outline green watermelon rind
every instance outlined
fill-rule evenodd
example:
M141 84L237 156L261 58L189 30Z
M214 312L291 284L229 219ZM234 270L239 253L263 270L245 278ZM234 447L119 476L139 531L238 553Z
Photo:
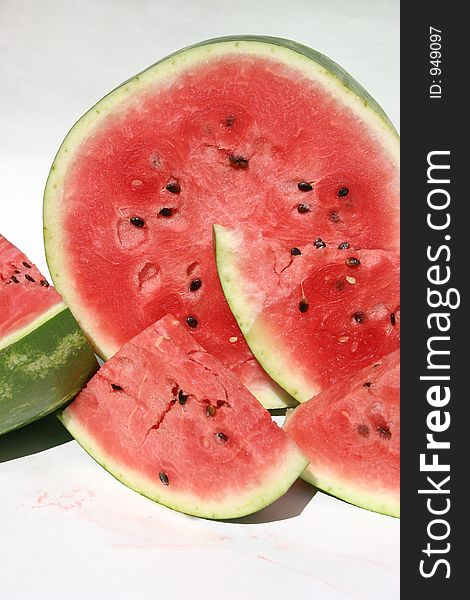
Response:
M266 482L247 492L243 490L233 490L233 494L223 501L204 502L188 494L171 494L170 489L165 487L162 495L162 486L157 473L154 481L148 478L113 459L66 409L58 414L60 421L85 451L100 465L116 479L131 489L148 498L171 509L190 515L215 520L219 520L239 518L261 510L285 494L306 468L308 461L292 442L292 450L284 454L282 458L282 464L273 464Z
M211 39L185 48L161 60L125 82L104 97L79 119L69 132L60 147L51 168L44 193L44 237L48 266L56 286L67 303L73 307L75 316L98 354L105 359L111 356L110 348L100 336L100 320L73 302L76 292L62 243L62 197L65 175L75 151L97 125L122 103L129 99L132 94L158 82L163 86L171 83L174 74L185 68L213 57L241 53L275 58L297 68L306 76L318 82L335 95L357 115L359 119L368 125L371 137L375 136L393 160L398 164L399 156L399 145L397 132L381 107L356 80L332 60L312 49L292 41L274 37L250 35L242 35Z
M215 254L217 269L225 297L234 316L252 352L265 371L284 389L299 402L305 402L319 392L320 388L313 381L311 376L303 377L298 368L290 369L286 367L289 361L289 349L282 346L279 338L264 325L257 317L264 304L257 299L257 293L250 293L249 283L240 271L238 265L238 257L243 254L245 246L242 233L225 228L219 225L214 225Z
M377 490L367 490L348 482L336 480L328 474L324 474L310 466L302 473L301 478L308 483L325 492L349 503L364 509L394 517L400 518L400 503L399 494L393 494L385 490L381 492Z
M64 304L62 302L21 330L21 335L14 341L0 350L0 434L7 433L56 411L78 394L98 368L98 364L91 348L70 311Z

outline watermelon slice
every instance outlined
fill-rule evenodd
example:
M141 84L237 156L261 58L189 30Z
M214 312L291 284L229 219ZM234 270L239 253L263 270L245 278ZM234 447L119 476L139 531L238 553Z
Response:
M54 411L77 394L98 367L94 354L72 315L58 294L25 255L0 235L0 434L17 428Z
M70 432L91 455L118 479L135 490L167 506L189 514L215 519L238 517L259 510L282 495L305 469L307 462L282 429L273 422L269 414L222 364L204 350L174 317L168 315L127 343L105 364L73 403L62 412L61 420Z
M302 450L310 461L310 465L302 477L320 489L363 508L394 516L399 516L400 454L399 351L395 351L332 387L315 398L298 407L287 419L285 429Z
M269 374L299 402L303 402L384 355L398 348L400 339L399 258L396 253L382 250L355 250L347 243L332 247L319 238L305 246L289 246L284 242L263 237L259 234L215 226L217 266L225 295L243 333L254 354Z
M54 161L46 187L44 205L45 243L52 278L100 356L108 359L130 338L169 312L176 316L203 347L223 361L268 408L289 404L289 397L266 376L251 354L225 302L216 273L212 243L212 223L220 223L228 227L248 223L277 238L298 244L310 242L313 234L336 246L345 239L356 247L398 248L398 137L382 109L358 83L333 61L309 48L278 38L246 36L210 40L175 53L134 77L103 98L78 121L66 137Z

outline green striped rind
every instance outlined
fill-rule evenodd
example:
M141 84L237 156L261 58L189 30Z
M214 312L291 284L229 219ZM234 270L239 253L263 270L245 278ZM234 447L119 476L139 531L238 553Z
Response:
M315 81L352 111L366 125L371 136L379 142L390 157L398 166L399 156L399 145L397 133L385 113L378 104L359 83L337 64L317 51L292 41L275 37L248 35L242 35L211 39L183 49L165 58L128 80L104 97L95 105L72 127L58 151L48 177L44 197L44 236L48 265L56 287L73 311L75 316L99 355L108 359L115 350L111 342L102 335L100 317L81 305L80 292L73 279L73 272L69 267L64 237L64 205L63 198L66 174L73 161L75 152L81 145L108 116L131 101L134 95L156 86L163 88L171 84L179 73L211 60L227 56L249 55L276 60L285 65L297 69L300 75Z
M176 493L171 490L171 486L163 486L159 480L158 473L153 481L138 471L138 465L133 469L118 462L101 447L98 440L89 434L79 421L73 417L73 403L70 409L66 409L58 415L61 421L71 434L90 456L119 481L128 487L148 498L172 509L191 515L211 519L228 519L241 517L259 511L279 498L286 492L305 469L308 462L294 444L290 441L290 449L283 454L282 459L275 464L270 465L270 469L266 474L265 480L256 487L249 489L235 489L222 500L201 499L188 493Z
M29 333L0 351L0 434L13 430L48 414L61 407L82 389L98 367L96 359L89 345L68 308L64 304L62 310L31 329Z
M400 517L400 507L399 494L394 494L386 490L369 490L365 489L359 485L355 486L353 482L337 480L331 475L323 473L310 465L301 476L303 480L331 495L341 499L364 509L395 517Z
M311 379L307 380L299 370L297 365L289 365L289 352L288 348L283 347L278 337L264 325L260 312L264 303L264 291L256 284L248 281L241 270L240 257L246 252L246 246L242 232L230 230L219 225L214 225L216 265L219 277L225 297L234 316L251 350L265 371L284 389L299 402L304 402L320 391Z

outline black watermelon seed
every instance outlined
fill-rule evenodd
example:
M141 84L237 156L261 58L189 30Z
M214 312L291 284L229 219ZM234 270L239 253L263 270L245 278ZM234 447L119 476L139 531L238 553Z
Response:
M190 291L196 291L201 288L202 284L202 280L198 278L193 280L192 280L189 287Z
M233 116L228 116L225 121L224 124L226 127L232 127L235 121L235 117Z
M26 279L31 282L35 282L35 279L31 276L29 274L25 274L25 279Z
M44 280L40 280L40 284L44 287L49 287L49 283L46 280L42 279Z
M16 269L15 269L14 273L17 274L21 273L20 272L20 270Z
M295 247L292 247L290 253L292 254L290 255L296 256L301 255L301 252L299 248Z
M171 217L173 213L173 209L168 207L164 207L159 211L159 215L163 217Z
M298 189L303 192L313 191L313 186L308 182L303 181L298 183Z
M345 262L347 266L351 267L355 267L360 265L361 263L359 259L355 257L348 257Z
M308 204L300 203L297 206L297 210L301 215L310 211L310 207Z
M14 274L11 278L11 280L15 283L19 283L19 281Z
M370 433L369 427L365 424L359 424L357 430L359 434L360 435L364 437L368 437Z
M228 438L224 433L220 432L216 434L215 434L218 439L219 440L223 443L227 443L228 439Z
M343 289L345 284L343 280L339 279L335 282L335 287L337 290L341 290Z
M130 218L130 223L136 227L140 228L144 226L145 225L145 221L139 217L137 216L135 216Z
M317 238L313 243L314 246L318 249L324 248L326 247L326 243L320 238Z
M169 479L166 473L162 472L159 472L159 477L161 482L165 485L169 485Z
M112 383L111 386L113 390L117 391L121 391L123 388L119 385Z
M181 188L178 182L171 182L166 185L166 189L171 193L174 194L178 194L181 192Z
M361 311L358 311L353 314L353 318L355 322L359 323L363 323L365 319L365 313Z
M390 319L392 326L395 326L396 322L396 318L395 313L392 312L390 315Z
M383 426L378 426L377 429L377 431L381 437L383 437L387 439L390 439L392 434L388 428L389 427Z
M330 219L334 222L339 222L340 218L339 219L339 214L335 211L334 211L330 213Z
M28 263L24 261L22 263L24 267L29 268L27 269L31 268L31 265Z
M229 155L229 159L230 165L234 167L240 169L244 169L248 168L249 164L249 160L246 158L240 155Z
M367 387L368 388L372 385L370 381L368 381L364 383L363 386L363 387Z
M211 404L208 404L206 408L206 416L208 416L213 417L216 413L216 407Z
M308 302L304 297L299 303L299 310L302 314L303 313L307 312L309 306Z
M347 187L341 187L338 191L337 196L340 197L345 197L349 192L349 188Z
M349 249L350 245L348 242L342 242L338 247L339 250L342 250Z
M181 390L179 390L178 397L178 401L180 405L184 405L186 403L188 396L188 394L186 394Z
M186 321L189 327L191 328L195 328L198 326L198 322L196 318L192 316L188 316L186 319Z

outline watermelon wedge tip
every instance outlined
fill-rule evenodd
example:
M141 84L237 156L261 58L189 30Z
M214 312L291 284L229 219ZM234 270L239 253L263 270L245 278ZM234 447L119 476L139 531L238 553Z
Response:
M273 422L270 415L225 367L198 344L183 325L168 314L124 345L99 371L77 398L61 414L62 423L92 457L124 484L155 501L182 512L211 519L234 518L252 513L271 503L283 494L305 469L308 462L285 432Z

